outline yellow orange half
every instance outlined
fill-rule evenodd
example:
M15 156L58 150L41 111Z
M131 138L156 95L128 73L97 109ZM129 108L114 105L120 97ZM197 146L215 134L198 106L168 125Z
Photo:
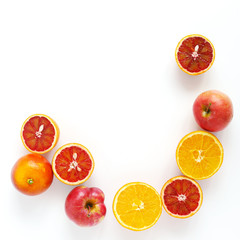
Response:
M150 228L156 223L160 216L162 211L162 205L159 193L151 186L145 183L139 182L133 182L126 184L118 190L114 198L113 203L113 212L118 222L124 227L131 230L138 231L144 230Z
M221 166L223 161L223 157L224 153L222 145L215 135L205 131L195 131L188 134L182 138L177 147L176 152L176 158L177 164L182 173L187 176L191 178L199 180L209 178L217 172Z

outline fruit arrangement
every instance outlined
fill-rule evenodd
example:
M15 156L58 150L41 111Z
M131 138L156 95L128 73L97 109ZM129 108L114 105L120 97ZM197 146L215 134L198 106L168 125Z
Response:
M112 211L119 224L128 229L136 231L141 231L152 227L162 214L162 206L169 215L180 219L190 217L199 211L203 200L203 193L200 185L196 180L206 179L214 175L222 165L224 153L222 144L212 132L221 131L226 128L233 118L233 106L231 100L226 94L216 90L210 90L202 93L194 100L192 111L196 122L202 130L194 131L185 135L180 141L176 149L176 163L183 175L174 177L166 181L159 194L152 186L142 182L135 182L127 183L116 192L112 205ZM25 147L30 153L20 158L12 168L11 177L13 185L22 193L31 196L43 193L51 186L54 176L64 184L75 186L66 197L65 206L66 216L79 226L95 226L103 220L107 211L104 201L105 197L103 191L97 187L88 187L81 185L90 178L94 170L95 164L92 154L86 147L78 143L69 143L62 146L55 152L51 163L41 155L54 149L59 139L59 127L53 119L43 114L35 114L28 117L24 122L21 129L21 139ZM175 51L175 59L181 70L190 75L199 75L209 70L213 64L215 57L215 50L213 45L206 37L196 34L185 36L178 44Z
M13 185L23 194L34 196L42 193L48 189L51 186L54 176L63 183L69 185L79 185L85 182L92 174L95 165L94 160L89 150L79 143L69 143L64 145L57 150L54 155L51 164L46 158L41 155L53 149L56 145L59 138L59 128L55 121L47 115L41 114L34 114L27 118L24 122L21 129L21 139L26 149L31 153L24 156L19 159L12 168L11 177ZM65 203L65 212L68 217L79 226L92 226L97 224L106 216L106 207L104 203L104 193L97 187L88 188L83 186L77 186L67 195Z

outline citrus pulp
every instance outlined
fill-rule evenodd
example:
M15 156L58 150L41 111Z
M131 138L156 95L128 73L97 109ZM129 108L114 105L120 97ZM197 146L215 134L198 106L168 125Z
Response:
M28 151L35 153L43 154L50 151L50 150L54 148L58 140L59 136L59 129L56 123L50 117L43 114L36 114L29 116L24 122L21 129L21 138L24 145Z
M203 197L202 191L200 185L195 181L191 179L184 176L179 176L169 179L164 185L161 191L161 195L163 206L167 213L174 217L181 218L185 218L189 217L193 215L200 209L202 202Z
M138 231L144 230L150 228L156 223L160 216L162 211L162 205L159 193L151 186L145 183L139 182L133 182L125 185L119 189L114 198L113 203L113 212L118 222L124 227L131 230Z
M195 131L188 134L182 138L177 147L176 154L176 160L179 168L183 174L191 178L199 180L209 178L218 171L223 161L223 148L220 142L215 135L205 131Z
M94 167L94 160L90 152L87 148L80 144L76 143L70 143L63 146L57 150L53 157L52 164L53 171L56 177L62 182L69 185L78 185L86 181L91 175L93 171Z
M181 40L178 44L175 51L175 58L177 63L181 70L191 75L197 75L205 72L210 69L214 61L215 57L215 50L213 44L205 37L201 35L197 34L193 34L187 36L182 39Z

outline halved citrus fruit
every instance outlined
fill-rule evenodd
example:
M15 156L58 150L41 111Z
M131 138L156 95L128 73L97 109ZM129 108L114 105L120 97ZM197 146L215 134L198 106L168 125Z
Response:
M125 185L119 189L114 198L113 203L113 212L118 222L124 227L131 230L138 231L144 230L150 228L156 223L160 216L162 211L162 205L159 193L151 186L145 183L139 182L133 182Z
M94 160L91 154L87 148L80 144L76 143L70 143L63 146L57 150L53 157L52 164L53 171L55 176L62 182L69 185L78 185L85 182L91 175L94 169Z
M21 139L24 145L28 151L35 153L43 154L50 151L50 150L54 148L57 143L59 136L59 129L57 125L54 120L50 118L50 117L43 114L36 114L29 116L24 122L21 129Z
M213 44L205 37L201 35L197 34L193 34L187 36L182 39L181 40L178 44L175 51L175 58L178 65L183 71L191 75L197 75L205 72L210 69L214 61L215 57L215 50Z
M191 178L200 180L205 179L210 177L218 171L223 161L223 157L224 153L223 148L220 142L215 135L205 131L196 131L188 134L182 138L177 147L176 154L176 160L179 168L183 174Z
M195 214L200 208L202 204L203 194L200 185L195 181L191 179L184 176L178 176L173 178L172 178L165 183L161 191L161 195L163 206L167 213L174 217L181 218L186 218L191 216Z

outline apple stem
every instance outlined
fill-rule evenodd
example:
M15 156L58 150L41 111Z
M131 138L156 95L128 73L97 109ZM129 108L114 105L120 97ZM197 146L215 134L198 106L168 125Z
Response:
M93 205L94 204L89 201L87 201L85 205L85 207L88 211L87 217L90 217L91 215L91 210L93 206Z
M89 205L87 206L88 212L87 217L90 217L91 213L90 211L91 207Z
M210 112L210 111L211 101L205 111L208 113Z

